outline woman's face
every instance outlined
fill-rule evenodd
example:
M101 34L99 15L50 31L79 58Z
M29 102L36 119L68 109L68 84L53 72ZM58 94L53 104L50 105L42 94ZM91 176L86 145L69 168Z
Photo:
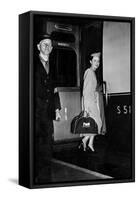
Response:
M100 58L98 56L94 56L90 61L92 67L94 71L96 71L100 64Z

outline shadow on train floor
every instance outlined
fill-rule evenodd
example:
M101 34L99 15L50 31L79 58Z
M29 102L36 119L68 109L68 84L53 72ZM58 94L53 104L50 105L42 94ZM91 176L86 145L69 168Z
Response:
M130 155L117 152L109 152L100 150L99 152L85 152L75 147L76 148L68 149L64 149L63 151L55 152L54 153L54 158L82 167L90 170L105 174L106 175L114 177L116 179L127 179L131 178L131 159Z

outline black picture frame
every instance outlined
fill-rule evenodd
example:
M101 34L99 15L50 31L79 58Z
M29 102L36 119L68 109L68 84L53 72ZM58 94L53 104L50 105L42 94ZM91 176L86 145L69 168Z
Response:
M28 188L35 188L56 187L65 186L88 185L99 184L116 183L135 182L135 18L129 17L106 16L98 15L75 14L67 13L44 12L36 11L30 11L19 15L19 184ZM128 109L129 105L131 108L125 116L129 114L129 125L125 123L125 127L129 126L129 140L124 145L128 144L129 153L123 152L118 152L115 147L114 153L116 154L120 153L120 162L124 163L124 170L130 173L124 177L118 174L116 178L110 178L110 173L105 174L104 178L80 180L79 179L66 181L60 178L56 181L37 184L34 181L34 163L35 165L34 152L34 112L35 108L34 101L34 60L35 36L37 31L44 23L44 21L57 22L62 25L70 24L72 27L78 26L77 36L82 30L85 23L88 27L91 21L96 22L94 26L101 26L101 32L96 34L97 37L103 37L103 22L120 23L128 23L130 26L130 73L130 90L128 100L125 102L128 107L123 107L123 109ZM59 84L59 91L64 93L66 86L69 91L81 92L84 69L76 68L76 77L80 77L76 81L72 80L65 82L63 79ZM61 138L55 142L55 149L56 147L61 154L67 146L72 145L76 142L78 142L77 138L72 139L64 138L64 142L60 141ZM79 54L81 45L81 51L86 54L90 53L88 49L83 49L84 45L83 40L87 36L82 34L78 44L76 44L75 51ZM113 107L116 106L124 105L121 95L121 99L110 101L114 105L109 108L109 112L113 113L115 108L117 108L118 112L122 112L121 107ZM85 57L83 61L80 55L75 62L79 62L79 67L86 63ZM114 122L116 115L112 114L112 126L108 128L115 127L119 128L121 125L117 127L117 122ZM97 44L100 46L95 46L95 50L103 49L103 39ZM64 37L63 47L66 43L67 38L63 36L57 37L61 42ZM71 35L67 37L70 40L70 44L73 45L73 39ZM115 172L117 164L115 166L111 162L109 168L113 167ZM92 175L93 171L87 168L86 171ZM64 165L67 161L62 159L60 164ZM78 165L68 161L70 166ZM125 165L127 158L129 163L127 167ZM64 33L63 29L69 27L59 27L63 28L60 33ZM83 171L81 166L77 166L78 171L80 169ZM97 171L97 176L103 172ZM121 144L117 145L121 150ZM110 99L112 99L112 94L110 94ZM126 160L124 159L124 153L126 157ZM118 172L122 173L122 169ZM67 55L65 51L64 56ZM102 66L103 64L103 58L102 60ZM110 172L110 169L106 170ZM69 140L71 144L68 143ZM110 142L114 141L109 140ZM113 134L114 140L115 138ZM123 167L122 163L121 167Z

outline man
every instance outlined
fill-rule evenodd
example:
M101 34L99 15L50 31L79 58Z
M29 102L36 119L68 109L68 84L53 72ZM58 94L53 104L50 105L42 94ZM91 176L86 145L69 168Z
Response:
M52 148L52 136L54 131L53 126L53 120L60 120L61 116L60 115L60 108L61 110L59 95L52 76L53 76L52 71L54 66L52 66L52 62L51 53L53 48L52 43L52 41L49 35L43 35L39 41L38 45L37 43L37 48L40 54L36 56L34 60L35 72L35 81L34 85L35 89L35 95L34 93L35 99L35 172L35 181L38 183L51 181L51 168Z

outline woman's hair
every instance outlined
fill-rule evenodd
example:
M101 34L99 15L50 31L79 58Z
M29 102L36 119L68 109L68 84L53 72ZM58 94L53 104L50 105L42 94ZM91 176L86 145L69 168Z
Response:
M89 60L92 60L94 56L99 57L100 59L101 53L99 52L94 52L96 53L91 53L89 56Z

